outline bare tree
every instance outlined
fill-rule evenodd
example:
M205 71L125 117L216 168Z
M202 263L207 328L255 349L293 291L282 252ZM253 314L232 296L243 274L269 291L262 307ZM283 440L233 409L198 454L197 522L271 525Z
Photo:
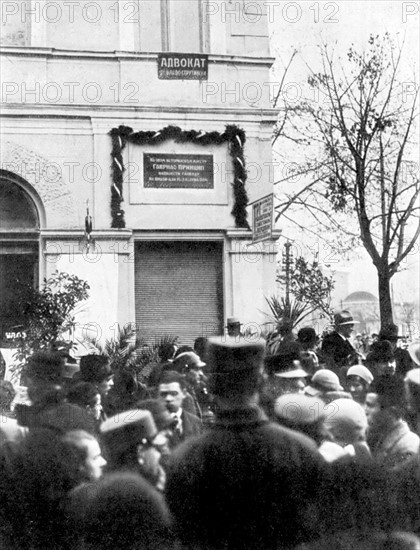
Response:
M321 72L315 72L308 67L308 85L312 96L295 103L284 101L274 138L277 146L285 153L289 162L296 158L296 168L277 183L287 183L300 178L299 185L294 184L278 198L276 219L286 219L323 237L333 234L336 247L363 245L377 270L381 325L393 322L390 281L414 248L420 233L418 164L412 160L417 150L415 141L418 112L418 86L412 82L403 82L400 78L403 46L396 46L388 34L383 37L371 36L366 51L359 53L351 47L345 61L336 57L334 50L325 45L320 45ZM302 212L315 223L311 226L302 222ZM292 156L287 142L292 144Z

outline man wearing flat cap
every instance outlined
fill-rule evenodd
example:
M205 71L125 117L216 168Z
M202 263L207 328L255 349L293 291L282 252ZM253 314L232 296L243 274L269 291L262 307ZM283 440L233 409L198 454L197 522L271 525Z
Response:
M358 362L358 354L349 339L354 328L355 322L350 312L346 310L344 310L334 315L334 331L324 337L321 350L326 359L327 367L339 374L340 367L349 366Z
M166 497L180 541L187 548L237 550L242 547L251 550L274 548L289 548L316 535L317 517L309 512L323 467L314 442L302 434L298 434L269 421L259 404L259 392L264 380L265 343L261 341L253 343L233 338L218 337L209 339L205 356L210 375L210 388L215 400L215 423L199 437L187 441L175 450L168 471Z

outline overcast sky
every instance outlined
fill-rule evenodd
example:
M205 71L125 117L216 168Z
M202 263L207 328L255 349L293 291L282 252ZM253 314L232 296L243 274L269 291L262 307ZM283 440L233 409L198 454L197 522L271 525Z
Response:
M288 72L287 82L300 82L306 73L305 61L313 67L319 59L316 46L322 40L334 45L338 53L345 53L352 44L358 47L365 46L370 35L388 32L401 44L405 39L404 71L409 81L413 81L413 74L417 73L417 83L420 56L419 41L419 3L398 1L349 1L323 2L304 1L296 2L268 2L272 53L276 60L274 67L274 79L281 77L294 49L298 50L299 54ZM365 290L377 295L377 275L370 259L344 264L351 272L349 292ZM394 293L396 297L403 296L409 298L419 294L419 267L420 255L417 251L408 258L406 263L407 271L396 275L394 279Z

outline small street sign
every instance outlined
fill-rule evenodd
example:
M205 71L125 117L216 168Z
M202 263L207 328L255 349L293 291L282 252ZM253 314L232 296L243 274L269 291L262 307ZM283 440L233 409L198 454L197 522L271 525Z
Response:
M271 239L272 237L273 213L273 194L264 197L253 203L253 242L259 242Z

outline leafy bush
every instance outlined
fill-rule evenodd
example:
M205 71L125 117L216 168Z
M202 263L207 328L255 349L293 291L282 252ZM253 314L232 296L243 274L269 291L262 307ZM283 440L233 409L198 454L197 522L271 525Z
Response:
M36 351L70 350L76 346L72 338L72 330L75 324L74 311L77 305L88 298L89 284L75 275L56 271L49 279L45 279L41 289L36 289L29 285L23 285L17 301L17 307L19 311L19 316L22 320L25 336L18 340L18 350L15 356L18 361L17 368L21 368L29 355Z

